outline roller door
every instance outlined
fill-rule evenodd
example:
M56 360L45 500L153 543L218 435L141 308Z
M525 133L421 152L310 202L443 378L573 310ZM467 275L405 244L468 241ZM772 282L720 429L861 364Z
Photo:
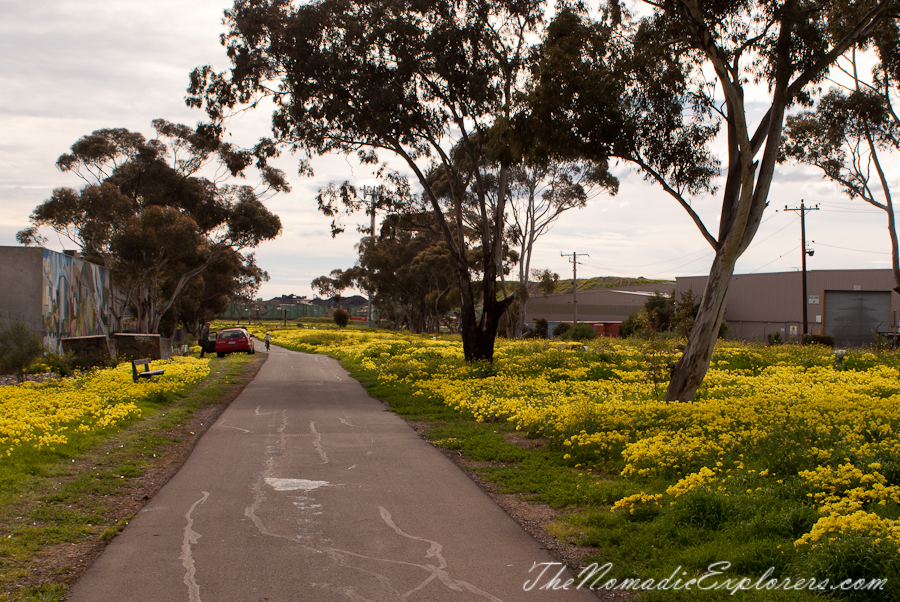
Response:
M823 334L835 336L835 346L844 347L863 346L874 342L876 329L886 330L889 324L891 295L890 291L825 291Z

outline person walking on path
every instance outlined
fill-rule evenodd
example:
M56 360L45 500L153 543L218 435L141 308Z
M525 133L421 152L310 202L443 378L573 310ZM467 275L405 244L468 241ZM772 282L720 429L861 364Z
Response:
M207 347L208 346L209 338L210 323L206 322L201 330L200 337L201 353L200 357L204 358Z

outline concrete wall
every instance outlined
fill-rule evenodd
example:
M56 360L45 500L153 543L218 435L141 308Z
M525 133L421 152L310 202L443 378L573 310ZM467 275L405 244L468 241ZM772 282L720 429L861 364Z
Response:
M22 320L43 338L46 348L57 351L61 338L109 334L112 320L110 309L112 298L109 270L70 255L35 247L0 247L0 320Z
M10 321L22 321L30 328L41 336L45 336L45 327L43 317L42 297L43 249L34 247L0 247L0 323L5 325Z

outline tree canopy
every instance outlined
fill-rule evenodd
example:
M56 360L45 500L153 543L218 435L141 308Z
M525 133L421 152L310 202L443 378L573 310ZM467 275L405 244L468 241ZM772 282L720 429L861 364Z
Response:
M407 0L325 0L297 6L285 0L252 1L238 0L226 14L227 33L222 37L232 62L231 71L218 73L208 66L193 71L189 105L205 107L214 124L223 122L233 110L256 105L265 97L276 104L272 119L274 141L310 155L334 152L355 155L364 163L379 165L383 152L401 159L423 190L423 195L451 258L459 289L464 353L467 360L492 359L498 320L515 298L498 294L497 281L502 264L509 169L524 155L511 122L529 74L530 50L542 31L544 4L537 0L437 0L424 3ZM477 278L469 264L472 249L480 255ZM480 297L484 311L478 319L475 304Z
M111 268L115 284L124 292L126 303L142 332L157 332L164 315L172 308L190 282L220 259L223 253L256 247L263 241L276 237L281 231L280 219L266 208L262 199L267 193L289 190L282 173L266 164L273 151L265 143L252 150L237 149L205 134L202 128L193 129L161 120L153 121L158 137L148 141L141 134L121 129L98 130L78 140L56 163L62 171L75 173L87 183L81 189L59 188L31 213L32 226L18 233L18 240L25 245L44 242L39 229L46 226L76 244L87 259ZM197 174L206 164L214 160L234 176L241 175L251 164L254 156L263 181L259 188L212 181Z
M413 332L438 332L441 326L455 327L446 314L459 306L457 280L453 268L452 259L440 234L422 225L433 221L427 212L415 216L395 214L387 217L382 224L378 237L365 237L359 244L359 258L356 265L346 270L335 270L328 276L322 276L313 280L312 285L323 297L331 297L350 287L368 291L372 305L382 318L387 320L394 329L406 327Z
M577 7L562 9L548 29L536 73L530 111L524 119L543 131L539 139L589 157L619 157L637 166L647 178L663 187L684 209L716 253L686 349L672 373L666 400L692 400L707 370L724 312L728 286L737 260L749 246L762 219L779 153L786 110L793 105L807 102L836 60L847 50L866 43L882 22L896 18L896 0L718 0L710 3L691 0L643 2L644 17L631 17L624 2L612 2L613 10L598 20ZM693 198L702 194L716 194L721 202L717 230L710 229L694 208ZM746 100L751 85L768 90L768 104L760 120ZM717 154L716 137L721 128L725 137L725 153Z
M900 120L894 107L894 97L900 89L900 82L893 72L900 61L899 34L896 20L882 25L876 32L874 44L878 60L871 74L861 73L858 67L856 49L851 49L840 63L838 76L843 74L848 82L841 86L836 85L818 99L815 108L787 118L783 153L785 158L820 168L826 177L837 183L850 198L858 198L886 213L892 252L892 270L896 291L900 292L900 249L891 187L884 163L887 154L900 150Z

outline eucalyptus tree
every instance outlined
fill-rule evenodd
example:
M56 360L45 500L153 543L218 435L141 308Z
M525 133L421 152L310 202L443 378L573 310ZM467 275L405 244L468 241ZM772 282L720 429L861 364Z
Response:
M312 286L323 297L331 297L350 287L368 291L373 305L382 317L388 319L395 330L407 326L411 332L438 332L441 326L454 327L447 312L458 307L457 280L453 268L452 260L442 236L427 224L434 219L427 213L416 215L392 215L383 220L379 237L365 237L359 245L359 257L355 266L345 270L333 270L329 276L321 276L312 281Z
M262 204L267 193L290 190L281 172L266 163L275 150L263 142L254 149L240 149L224 143L201 128L195 129L161 120L153 121L158 137L147 141L142 134L119 128L98 130L79 139L57 162L58 169L78 175L86 184L79 190L67 187L58 188L30 214L31 225L16 235L21 244L41 244L44 240L39 228L48 228L77 245L87 259L110 268L115 283L124 293L124 305L131 310L140 332L157 332L163 316L172 308L189 283L203 273L226 251L240 252L277 236L281 230L281 221ZM259 188L213 181L199 175L205 166L213 163L223 167L226 175L241 176L255 161L261 176Z
M538 239L549 232L552 226L564 212L585 207L590 196L597 188L612 194L617 193L619 181L608 172L608 164L594 165L589 162L572 161L557 158L543 164L526 162L513 168L510 180L507 221L510 243L516 246L518 253L518 269L519 291L523 297L527 296L534 246ZM514 334L518 336L525 332L526 316L526 298L521 298Z
M575 9L562 10L548 29L533 102L540 126L549 129L543 137L588 155L613 156L630 161L681 205L715 253L698 313L685 350L674 369L665 399L691 401L706 374L724 312L729 284L737 261L750 245L762 219L778 159L786 111L794 104L810 102L810 95L842 53L866 42L882 21L896 18L897 0L650 0L636 3L644 16L630 17L624 2L615 2L607 20L601 21ZM709 227L695 207L695 200L702 195L716 195L719 204L717 228ZM724 135L724 153L716 153L720 128ZM752 93L764 95L763 105L748 100ZM620 132L616 140L608 144L610 129Z
M898 53L900 37L896 21L883 24L876 33L878 61L870 77L858 70L856 52L849 53L842 65L842 71L850 80L842 87L835 86L818 99L815 109L787 117L784 152L785 158L820 168L826 177L837 183L851 199L859 199L885 212L891 247L891 267L895 285L894 290L900 293L900 245L891 187L885 163L888 155L900 151L900 118L894 105L900 84L896 71L900 60Z
M273 141L302 153L301 170L308 169L307 157L328 153L355 155L364 163L379 165L386 157L400 160L421 188L451 257L458 282L464 355L467 360L492 360L498 320L514 299L497 294L498 253L503 244L509 168L516 160L509 127L519 92L526 80L530 45L541 32L544 6L540 0L385 0L324 0L296 5L287 0L239 0L224 14L228 32L222 37L232 63L229 72L215 72L209 65L193 71L188 104L205 108L214 124L220 124L236 111L268 101L275 104L272 117ZM484 156L500 166L497 203L490 203ZM473 206L479 218L478 230L469 235L464 213ZM480 255L478 279L470 266L469 254L474 248ZM435 187L438 180L448 187L445 203ZM480 296L484 308L477 319L476 302Z

